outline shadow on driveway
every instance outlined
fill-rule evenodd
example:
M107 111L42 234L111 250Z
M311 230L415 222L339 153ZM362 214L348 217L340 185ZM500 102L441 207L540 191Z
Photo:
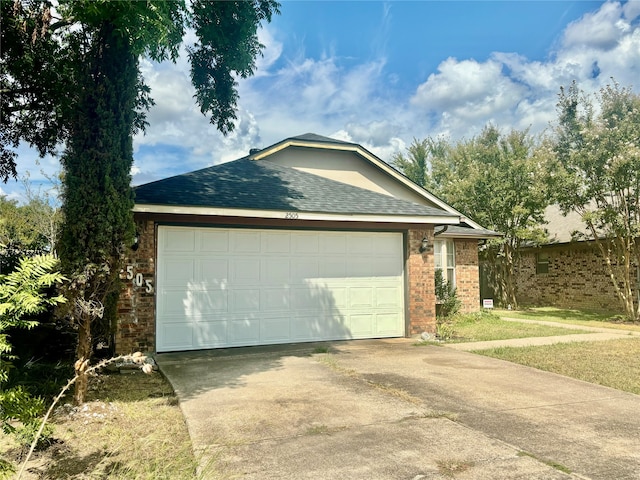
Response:
M311 478L418 479L462 478L475 479L640 479L640 397L498 360L435 346L417 347L408 339L391 339L259 347L159 355L156 361L177 392L195 448L203 462L202 478L295 479Z

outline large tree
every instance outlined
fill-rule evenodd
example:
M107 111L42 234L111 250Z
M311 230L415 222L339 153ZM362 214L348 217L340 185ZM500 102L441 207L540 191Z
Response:
M425 187L480 224L503 234L501 238L490 240L482 253L493 281L499 300L505 305L517 306L517 290L514 278L515 269L519 262L520 246L541 243L546 237L543 225L543 213L549 202L543 178L545 167L544 156L538 155L535 140L527 131L513 130L506 134L501 133L497 127L488 124L478 136L452 144L447 143L444 139L429 139L422 142L415 142L408 150L408 154L396 156L394 164L410 178Z
M42 154L51 152L63 141L63 204L64 222L59 249L63 271L72 281L68 294L71 298L69 313L79 325L77 373L82 373L91 354L92 319L105 313L106 321L113 321L119 289L118 280L122 253L132 242L135 233L132 218L133 195L130 186L130 172L133 161L132 134L145 126L144 111L152 102L139 70L139 57L146 56L157 61L177 59L186 28L192 28L198 40L187 49L191 65L191 76L200 109L220 131L225 134L233 130L237 97L237 78L250 76L255 68L255 59L263 47L258 41L257 30L262 20L269 21L279 6L274 0L230 1L150 1L60 0L54 9L51 2L2 0L3 40L10 47L2 52L1 88L6 95L1 103L3 118L0 154L0 178L15 175L15 156L11 148L23 140L37 147ZM82 377L76 387L76 401L82 403L86 384Z
M565 213L573 211L580 215L589 233L586 239L593 239L605 263L608 274L627 317L631 320L640 321L640 313L638 307L638 270L640 266L640 96L614 82L606 86L593 96L586 95L574 82L568 89L561 89L557 108L558 112L553 149L554 162L550 183L557 202Z

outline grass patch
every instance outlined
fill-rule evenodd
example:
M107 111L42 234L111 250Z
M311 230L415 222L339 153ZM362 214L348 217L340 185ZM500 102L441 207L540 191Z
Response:
M96 478L123 479L191 479L198 478L196 471L197 464L184 420L171 387L160 374L145 375L140 373L126 375L116 374L99 376L91 380L87 403L77 409L68 404L58 407L52 420L55 443L45 450L34 455L28 466L30 478ZM22 451L6 436L0 439L0 455L19 465ZM213 472L202 473L202 478L215 478Z
M540 458L528 452L521 451L518 452L518 456L522 457L526 456L532 458L545 464L557 470L567 474L571 474L573 472L569 468L557 462L545 459Z
M562 323L595 327L640 331L640 325L636 323L626 322L620 315L609 313L583 311L570 309L563 309L552 307L537 307L520 310L494 310L495 314L502 317L525 319L530 320L549 321Z
M465 472L474 466L474 462L470 461L451 459L447 459L445 460L440 460L436 461L436 464L440 473L446 476L452 477L456 474Z
M537 337L567 335L585 332L573 329L535 324L519 323L511 322L503 320L496 315L486 312L480 312L472 314L456 315L448 322L451 326L453 332L448 341L450 343L472 342Z
M532 347L503 347L492 349L475 351L474 353L501 359L597 384L640 395L640 343L640 338L631 337L617 340L611 340L600 342L578 342Z
M312 352L312 354L325 354L329 353L330 349L330 347L328 346L317 346Z
M307 435L327 435L331 432L330 431L329 427L325 425L315 425L311 427L310 427L306 430Z

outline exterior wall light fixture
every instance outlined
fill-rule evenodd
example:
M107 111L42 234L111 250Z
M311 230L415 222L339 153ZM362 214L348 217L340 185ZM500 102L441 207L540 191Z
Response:
M423 237L421 244L419 248L419 252L422 253L423 253L427 250L429 246L428 239L427 237Z

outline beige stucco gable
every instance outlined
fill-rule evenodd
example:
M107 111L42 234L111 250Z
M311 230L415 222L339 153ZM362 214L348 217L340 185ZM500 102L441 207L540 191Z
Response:
M284 166L290 167L319 176L401 199L424 205L439 207L414 191L410 190L396 179L391 177L356 152L348 151L310 148L295 146L290 146L263 158L265 160Z
M313 134L307 134L287 139L264 149L250 152L249 158L256 161L267 161L361 188L425 206L434 207L459 216L461 222L476 230L484 230L481 226L423 188L413 182L360 145L335 140Z

